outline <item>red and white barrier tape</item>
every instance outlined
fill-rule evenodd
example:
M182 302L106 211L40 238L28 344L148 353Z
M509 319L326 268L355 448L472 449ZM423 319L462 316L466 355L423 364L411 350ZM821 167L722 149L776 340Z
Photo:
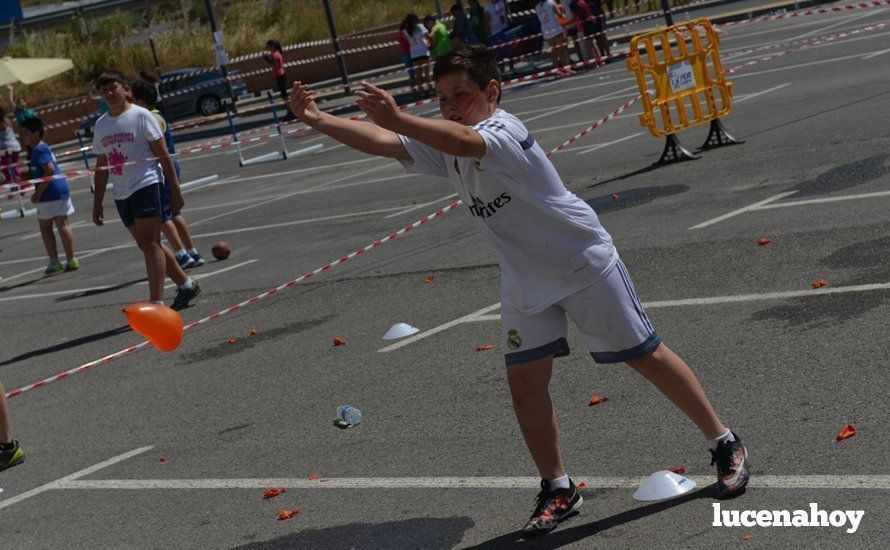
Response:
M762 22L806 16L857 10L890 5L890 0L870 0L866 2L861 2L839 6L833 6L826 8L819 8L774 15L770 16L757 17L736 21L716 24L716 26L724 27L742 25L752 23Z
M736 66L727 70L726 73L731 74L743 69L756 65L763 62L805 49L849 37L887 27L890 23L877 23L879 24L870 25L857 29L834 34L826 37L817 39L798 47L760 57Z
M642 96L641 94L627 102L623 105L595 123L564 142L547 153L548 157L566 148L578 140L615 118L630 107L634 103L639 100Z
M329 270L402 235L426 223L438 218L457 207L461 202L455 202L381 239L375 241L351 253L312 271L235 305L184 326L184 330L189 330L230 313L234 312L276 294L325 271ZM92 367L105 363L117 358L133 353L150 345L147 340L137 344L74 368L31 384L14 389L6 393L6 398L10 399L32 390L38 389L50 383L61 380L73 374L86 371Z

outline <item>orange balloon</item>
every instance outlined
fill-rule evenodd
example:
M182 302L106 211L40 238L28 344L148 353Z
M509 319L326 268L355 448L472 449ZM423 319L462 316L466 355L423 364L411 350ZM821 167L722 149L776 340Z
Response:
M172 351L178 348L182 340L183 328L183 323L179 314L168 306L143 302L138 302L123 310L132 329L146 338L157 348L163 351Z

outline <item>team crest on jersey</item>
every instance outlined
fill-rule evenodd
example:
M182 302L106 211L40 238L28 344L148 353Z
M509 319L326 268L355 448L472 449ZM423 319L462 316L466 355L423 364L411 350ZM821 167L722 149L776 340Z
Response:
M522 345L522 339L514 328L508 331L508 347L513 350L519 349Z

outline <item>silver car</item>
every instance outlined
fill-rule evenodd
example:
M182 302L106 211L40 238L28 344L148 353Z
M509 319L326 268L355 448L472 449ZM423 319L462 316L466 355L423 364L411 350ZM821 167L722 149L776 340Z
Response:
M193 74L201 69L195 68L185 68L179 70L163 73L160 89L163 100L162 104L164 115L169 119L179 119L197 114L201 116L209 116L221 112L223 108L221 99L229 95L220 69ZM247 93L247 88L238 70L229 71L233 93L237 97Z

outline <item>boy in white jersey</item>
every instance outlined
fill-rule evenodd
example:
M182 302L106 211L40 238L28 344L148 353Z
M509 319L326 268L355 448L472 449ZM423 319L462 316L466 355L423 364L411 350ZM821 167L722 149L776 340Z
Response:
M304 123L362 152L398 159L410 171L449 178L483 234L493 245L501 266L501 308L507 377L517 419L542 480L536 508L522 531L529 536L548 532L580 506L582 499L563 466L558 444L556 420L548 389L554 357L568 355L566 315L580 328L586 346L598 363L625 362L649 380L681 409L703 432L718 470L718 494L722 497L740 495L748 481L747 454L738 437L722 424L687 364L663 344L645 314L610 237L588 204L568 191L542 149L518 119L499 108L501 89L495 57L484 48L475 46L449 54L436 62L434 74L443 121L417 117L401 112L389 94L364 82L358 105L376 125L342 119L319 111L309 89L297 81L291 97L291 109Z
M185 308L201 291L196 281L186 275L169 249L161 243L160 235L164 204L163 181L165 176L170 186L173 211L181 210L184 204L173 162L167 150L163 134L155 117L147 110L129 102L130 91L122 74L115 71L106 71L97 79L96 87L110 109L96 122L94 130L93 150L97 157L96 168L111 165L111 168L96 171L93 213L93 221L98 227L103 225L104 212L102 203L108 181L112 180L114 201L123 224L129 230L144 256L151 302L163 304L165 272L177 286L176 296L171 307L177 310Z

